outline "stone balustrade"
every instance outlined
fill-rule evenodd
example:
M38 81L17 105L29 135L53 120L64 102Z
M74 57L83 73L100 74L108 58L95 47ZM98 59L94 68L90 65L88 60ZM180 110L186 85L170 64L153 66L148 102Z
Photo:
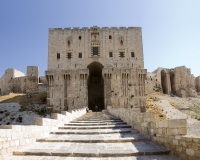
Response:
M37 117L34 121L34 125L26 125L28 126L22 125L1 125L0 128L0 157L6 154L11 155L14 150L18 149L22 146L24 146L35 142L37 140L35 139L43 138L47 137L51 131L57 130L58 126L62 126L66 123L68 123L73 120L85 114L86 112L86 108L82 108L84 109L79 109L74 111L68 112L64 111L60 114L56 113L52 113L51 116L52 119L45 118L41 118Z
M134 112L130 109L123 109L125 108L116 109L110 106L107 107L107 108L110 114L111 114L120 118L124 121L126 122L141 133L150 136L151 140L164 146L172 150L171 151L170 153L177 156L181 158L181 160L195 160L200 159L200 135L199 137L195 136L187 135L187 120L185 119L177 119L158 121L155 120L155 114L150 112L142 113L136 113Z

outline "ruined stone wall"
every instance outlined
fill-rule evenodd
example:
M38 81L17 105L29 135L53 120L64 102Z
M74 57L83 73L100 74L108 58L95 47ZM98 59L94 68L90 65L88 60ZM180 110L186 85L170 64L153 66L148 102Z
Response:
M152 92L162 92L161 81L161 80L157 75L156 73L152 73L148 72L147 75L145 83L146 94L148 94Z
M66 109L80 108L83 106L88 106L88 87L91 88L88 85L88 81L94 84L91 90L95 87L95 83L97 83L97 89L99 84L104 85L104 93L102 93L104 98L104 107L111 104L116 107L134 107L145 108L145 101L144 97L145 93L144 88L144 82L147 70L143 69L144 65L141 28L137 27L128 27L130 28L122 27L118 28L114 27L109 28L104 26L103 28L95 27L91 28L86 28L78 29L80 28L49 29L48 70L46 74L48 82L48 87L47 91L48 99L48 106L59 112ZM89 99L89 105L96 105L94 101ZM96 104L102 105L97 98ZM98 96L93 90L94 96ZM95 75L96 72L99 75Z
M13 69L7 69L5 72L5 73L0 80L0 83L1 95L8 94L12 92L15 93L37 92L41 92L42 91L46 92L46 84L45 84L39 89L38 90L39 76L39 67L35 66L28 66L27 69L27 76L25 76L25 74L17 70ZM45 80L42 81L45 82Z
M173 69L160 68L156 69L153 73L148 73L147 75L146 84L147 88L146 92L147 94L152 92L155 91L160 91L166 94L171 94L176 95L180 97L196 97L197 95L198 90L199 83L198 78L195 78L193 74L192 75L190 69L185 67L186 66L179 66L181 67L171 68Z
M195 78L195 85L196 91L200 93L200 76L199 76Z

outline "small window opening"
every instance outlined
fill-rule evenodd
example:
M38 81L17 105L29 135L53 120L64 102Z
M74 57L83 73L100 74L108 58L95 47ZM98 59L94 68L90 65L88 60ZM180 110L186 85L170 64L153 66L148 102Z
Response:
M123 45L123 40L120 40L120 44Z
M113 57L113 53L111 52L109 52L109 57Z
M131 57L135 57L135 56L134 52L131 52Z
M81 38L83 37L79 36L79 40L81 40Z
M57 53L57 59L60 59L60 53Z
M72 54L71 53L67 53L67 58L70 59L72 58Z
M70 41L68 39L68 46L70 46Z
M119 57L124 58L125 56L124 52L120 52Z
M82 58L82 53L79 53L79 58Z
M112 37L113 36L109 35L109 39L112 39Z
M93 55L98 55L98 47L93 47Z

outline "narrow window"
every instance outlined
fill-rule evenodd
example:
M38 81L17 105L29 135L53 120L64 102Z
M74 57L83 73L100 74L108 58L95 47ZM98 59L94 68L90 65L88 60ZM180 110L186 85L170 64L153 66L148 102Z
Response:
M81 36L79 36L79 40L81 40Z
M135 56L134 52L131 52L131 57L135 57Z
M68 46L70 46L70 41L68 39Z
M113 36L109 35L109 39L112 39L112 37Z
M57 53L57 59L60 59L60 53Z
M98 55L98 47L93 47L93 55Z
M79 58L82 58L82 53L79 53Z
M112 52L109 52L109 57L113 57L113 56Z
M125 56L124 52L120 52L119 57L124 58Z
M71 53L67 53L67 58L70 59L72 58L72 54Z

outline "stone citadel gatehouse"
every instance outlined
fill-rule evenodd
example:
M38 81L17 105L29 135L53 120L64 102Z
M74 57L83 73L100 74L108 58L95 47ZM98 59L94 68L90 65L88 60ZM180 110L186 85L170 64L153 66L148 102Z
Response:
M117 108L130 108L144 112L145 110L145 80L147 71L144 68L144 64L141 27L121 27L120 28L114 27L109 28L107 27L100 28L95 26L90 28L63 28L65 29L59 28L49 29L48 62L48 70L45 72L48 83L47 90L47 100L48 110L51 112L59 112L69 110L82 108L88 106L90 110L94 110L96 104L100 110L106 109L107 106L111 106Z

